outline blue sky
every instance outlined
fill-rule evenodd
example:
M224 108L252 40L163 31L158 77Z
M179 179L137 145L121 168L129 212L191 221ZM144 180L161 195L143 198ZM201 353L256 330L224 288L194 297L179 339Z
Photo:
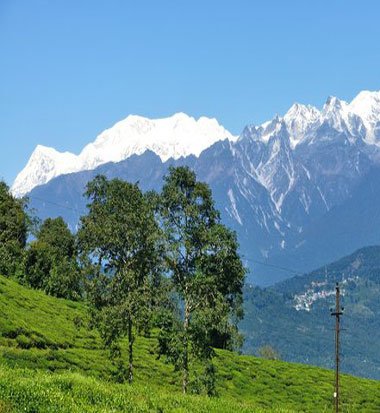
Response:
M247 123L259 123L278 113L282 115L294 101L322 106L328 95L335 95L350 101L361 89L380 90L380 1L323 0L315 1L194 0L84 1L0 0L0 176L10 184L21 169L38 143L77 153L100 132L131 113L152 117L165 117L181 110L195 117L203 115L215 117L228 129L237 135Z

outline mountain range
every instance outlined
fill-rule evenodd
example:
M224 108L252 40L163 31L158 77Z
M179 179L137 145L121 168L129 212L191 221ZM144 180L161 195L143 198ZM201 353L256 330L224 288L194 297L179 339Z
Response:
M102 164L109 162L118 162L128 158L132 155L141 155L147 150L154 151L163 162L170 158L177 159L182 156L186 157L191 154L198 156L203 150L219 140L224 139L236 140L237 139L213 119L202 117L197 120L183 113L178 113L168 118L152 120L140 116L132 115L117 123L113 127L102 132L94 141L85 146L79 155L68 152L61 153L52 148L38 145L32 154L25 168L18 174L12 187L13 193L18 196L23 196L36 186L43 184L57 176L69 173L93 169Z
M245 127L239 137L235 137L214 119L202 118L196 120L184 114L178 114L166 119L152 120L132 115L101 134L78 155L59 153L51 148L37 147L26 166L16 179L12 189L17 196L29 194L31 206L41 218L62 215L75 230L80 214L85 212L86 201L82 196L86 183L97 174L104 174L109 178L118 177L139 183L144 190L152 189L159 190L164 176L171 165L187 165L194 169L200 179L210 184L217 206L221 211L223 221L237 232L242 254L250 271L248 280L262 286L272 284L297 273L302 273L334 260L363 246L380 243L380 215L378 206L380 199L380 92L363 91L349 103L330 96L321 110L309 105L294 104L284 116L278 116L258 126L250 125Z

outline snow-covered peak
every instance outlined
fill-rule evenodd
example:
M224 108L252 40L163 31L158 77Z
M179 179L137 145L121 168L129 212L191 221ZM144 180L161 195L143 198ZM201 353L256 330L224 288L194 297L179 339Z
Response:
M183 113L178 113L170 117L161 119L149 119L141 116L131 115L103 132L91 143L85 146L81 153L77 155L68 152L60 153L54 149L38 145L34 151L25 168L19 173L12 187L13 193L18 196L26 194L36 186L43 184L55 177L67 173L93 169L102 164L109 162L119 162L135 154L139 155L148 150L155 152L163 162L170 158L178 159L183 156L197 155L217 141L227 139L233 141L237 139L214 119L202 117L197 120Z
M197 156L215 142L226 139L233 142L237 139L214 119L203 117L196 119L184 113L178 113L170 117L161 119L150 119L136 115L130 115L102 133L91 143L86 146L79 155L58 152L52 148L37 146L26 166L17 177L12 188L13 192L19 196L27 193L36 186L42 184L59 175L67 173L93 169L107 162L119 162L135 154L139 155L148 150L154 151L164 162L170 158L178 158L193 155ZM338 139L343 143L380 145L380 92L362 91L349 103L332 96L328 98L323 108L319 110L312 106L294 103L282 118L277 115L272 119L257 126L251 125L246 127L241 135L240 140L256 141L259 146L270 147L275 141L277 146L284 143L293 150L322 142Z
M258 126L250 125L245 128L239 139L249 139L268 144L275 135L286 137L282 132L285 124L287 130L290 146L293 150L301 143L313 144L325 140L336 139L336 136L344 136L353 144L359 142L380 146L380 92L361 91L350 103L333 96L329 96L321 111L310 105L294 103L283 117L276 116Z
M326 102L323 108L321 122L327 123L330 127L339 132L348 132L351 136L350 140L355 141L355 139L359 137L364 138L365 133L363 121L359 115L353 112L351 106L346 102L335 97L329 97Z
M362 91L353 99L349 106L351 111L361 117L362 120L367 130L367 135L366 139L368 143L376 143L377 139L375 138L380 138L380 91Z
M290 143L292 148L302 141L306 133L310 127L318 121L321 115L320 111L314 107L310 105L303 105L298 103L294 103L288 111L283 118L287 126L288 131L290 136Z
M330 126L339 131L345 130L345 122L349 116L349 108L347 102L341 100L333 96L329 96L326 102L323 107L322 114L323 120L328 122Z
M12 187L12 192L17 196L22 196L31 190L34 186L43 184L47 182L51 179L60 174L74 172L78 170L78 163L77 156L68 152L61 153L52 148L41 145L37 145L24 169L19 173Z
M338 112L347 108L348 104L348 103L338 98L333 96L329 96L326 101L323 108L323 113L325 114L333 112Z
M271 121L263 123L260 128L261 134L261 140L266 143L268 143L271 137L276 134L279 134L281 130L284 126L283 120L277 114Z
M287 121L293 120L298 118L305 119L313 121L314 120L320 116L320 111L316 108L314 106L301 104L299 103L294 103L290 108L286 114L284 116L284 120Z
M101 164L112 161L116 162L126 159L134 154L139 155L148 150L154 151L164 162L170 158L178 159L183 156L193 155L198 156L204 150L217 141L226 139L235 140L237 139L214 119L202 117L197 120L183 113L178 113L170 117L161 119L150 119L135 115L131 115L100 134L93 143L88 144L83 150L79 156L85 169L92 169Z
M379 122L380 118L380 91L373 91L375 92L367 91L362 91L351 101L350 106L351 111L355 113L361 117L365 122L371 123L375 123Z
M241 140L247 137L268 144L273 136L282 134L280 135L289 137L289 142L292 149L304 139L306 132L321 118L321 112L313 106L294 103L283 117L277 115L271 120L264 122L258 127L251 125L245 128L241 136ZM287 133L283 134L286 129Z

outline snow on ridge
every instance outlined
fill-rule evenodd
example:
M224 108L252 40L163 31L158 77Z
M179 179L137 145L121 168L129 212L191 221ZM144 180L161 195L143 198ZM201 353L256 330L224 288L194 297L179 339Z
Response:
M321 112L316 108L310 105L303 105L298 103L294 103L288 111L283 118L288 129L290 137L290 144L293 149L302 141L308 129L319 120L321 116Z
M228 189L227 194L231 204L231 213L227 210L237 222L241 225L243 225L241 218L238 211L235 197L232 189L230 187L229 190Z
M79 155L58 152L52 148L37 146L26 166L18 175L12 187L13 193L17 196L22 196L38 185L46 183L54 177L67 173L93 169L107 162L119 162L135 154L140 155L147 150L153 151L164 161L170 158L176 159L192 155L199 156L201 152L220 140L228 139L233 144L237 139L214 119L203 117L196 119L183 113L178 113L170 117L161 119L150 119L136 115L130 115L102 133L91 143L85 146ZM309 105L294 103L283 117L278 116L258 126L250 125L245 128L239 140L247 138L269 145L273 141L272 137L289 140L290 149L294 150L300 143L312 144L322 139L334 139L337 134L324 135L324 130L320 133L320 126L326 126L334 131L343 132L353 144L358 138L367 144L380 146L380 92L362 91L349 103L330 96L321 110Z
M15 196L23 196L35 186L46 183L53 178L61 174L74 172L78 171L78 160L76 155L69 152L59 152L52 148L41 145L37 145L24 169L18 174L12 187L12 191Z
M380 125L380 91L375 92L367 91L362 91L353 99L349 105L351 111L358 115L362 120L364 124L367 131L367 135L366 140L369 144L379 144L376 138L379 133Z
M361 91L350 103L333 96L329 96L321 111L313 106L295 103L291 106L284 116L281 117L277 115L271 120L264 122L258 126L251 125L246 128L248 135L253 139L268 144L272 136L278 133L281 123L284 123L289 133L289 142L292 149L309 137L315 130L319 126L326 122L331 127L340 132L347 131L354 136L361 136L366 143L380 145L380 91ZM244 140L244 134L239 138Z
M196 156L216 142L225 139L236 141L236 137L219 124L215 118L200 117L198 120L184 113L177 113L170 117L159 119L150 119L136 115L130 115L104 131L91 143L85 146L80 154L76 155L69 152L62 153L50 148L41 145L37 145L26 166L17 176L12 187L12 192L17 196L22 196L29 192L36 186L46 183L56 176L68 173L94 169L99 165L109 162L119 162L135 154L140 155L147 150L153 151L164 161L170 158L178 159L183 156L195 155Z
M349 105L351 110L355 113L359 115L363 120L369 123L375 123L379 122L380 118L380 91L371 92L371 91L366 90L360 92L351 102Z
M202 117L197 120L183 113L178 113L168 118L152 120L135 115L131 115L100 134L93 143L88 144L83 150L80 156L84 161L87 168L92 169L101 163L110 161L117 162L127 158L133 154L141 154L148 149L154 151L164 162L170 158L178 159L182 156L194 155L199 156L202 151L217 141L225 139L236 140L234 136L224 128L214 119ZM112 148L106 148L112 142ZM91 163L95 157L97 162Z

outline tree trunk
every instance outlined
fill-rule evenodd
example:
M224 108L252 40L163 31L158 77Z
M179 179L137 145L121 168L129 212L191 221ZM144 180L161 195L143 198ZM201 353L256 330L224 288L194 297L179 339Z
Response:
M128 343L129 347L128 348L129 356L128 375L128 381L130 384L133 380L133 345L134 339L132 329L132 321L133 320L129 319L128 324Z
M188 331L190 314L188 302L186 300L185 302L185 306L184 325L183 348L183 367L182 365L183 374L182 389L184 394L186 394L189 380L188 357Z

